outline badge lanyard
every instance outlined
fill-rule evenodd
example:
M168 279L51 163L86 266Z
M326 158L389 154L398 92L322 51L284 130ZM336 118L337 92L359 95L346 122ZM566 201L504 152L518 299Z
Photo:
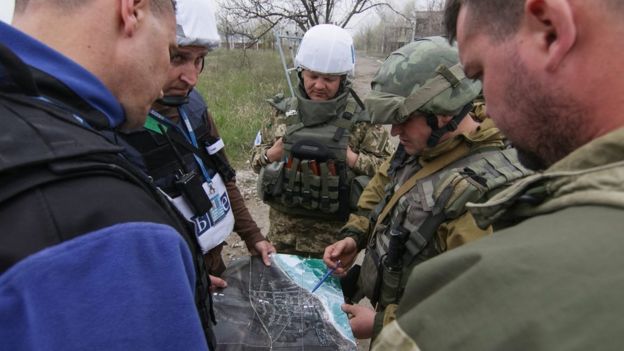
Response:
M175 124L165 117L159 113L153 110L150 111L150 115L158 121L170 127L175 129L183 135L195 148L199 149L196 137L191 124L188 116L181 106L177 109L183 122L183 128ZM200 157L193 153L193 157L195 158L196 162L200 169L205 179L209 184L213 182L207 171L203 162Z

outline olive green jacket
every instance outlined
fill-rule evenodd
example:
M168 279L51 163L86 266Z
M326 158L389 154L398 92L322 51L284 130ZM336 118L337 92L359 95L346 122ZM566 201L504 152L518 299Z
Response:
M386 196L391 195L392 189L386 189L393 181L388 175L388 170L390 166L390 160L386 160L377 170L374 176L364 190L358 202L358 213L350 215L349 220L341 231L344 235L353 237L358 244L358 250L365 249L371 229L368 215ZM504 138L488 118L475 132L459 136L453 140L449 140L431 149L426 150L419 159L419 163L424 167L443 155L450 153L463 144L476 149L488 146L503 148ZM490 228L482 229L477 227L469 214L448 221L439 228L437 237L438 243L442 250L451 249L478 238L491 233Z
M439 256L415 268L410 276L405 294L397 310L397 320L386 326L374 345L373 350L587 350L622 350L622 327L624 279L622 275L624 264L624 230L624 128L606 135L578 149L543 173L527 177L484 204L473 206L473 212L481 224L495 222L506 226L517 223L488 237Z
M366 213L376 208L385 198L390 198L401 184L395 177L389 177L388 172L390 161L386 161L379 169L362 194L358 203L359 213L351 215L348 222L341 231L343 235L352 237L357 243L360 250L364 248L374 230ZM486 119L476 131L460 135L444 142L431 149L427 150L417 158L422 168L410 176L416 176L420 173L427 173L436 160L446 158L453 162L467 156L460 156L459 149L465 147L470 150L467 155L473 154L482 149L488 148L501 150L505 148L504 138L500 132L493 124L491 120ZM491 227L479 228L470 214L462 204L456 216L451 217L440 224L436 229L434 247L436 252L444 252L492 233ZM394 320L394 305L384 306L378 303L373 332L375 338L381 330L382 326ZM466 188L461 187L462 183L458 183L448 186L456 191L459 197ZM447 172L449 177L456 173L444 168L434 173L442 173ZM407 274L401 280L401 286L404 286ZM385 207L381 209L375 209L378 213L386 211ZM371 274L363 268L361 274ZM458 174L458 179L466 177ZM397 210L395 206L390 212Z

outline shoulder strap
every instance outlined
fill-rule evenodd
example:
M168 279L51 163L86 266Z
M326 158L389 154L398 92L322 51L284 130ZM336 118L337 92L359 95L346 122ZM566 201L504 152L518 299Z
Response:
M357 111L357 107L356 102L352 100L348 100L344 111L339 118L335 119L332 123L337 128L332 139L336 142L340 141L344 135L346 131L350 130L355 121L354 115Z
M377 223L381 223L394 207L400 198L411 189L415 186L418 181L432 174L433 174L470 153L470 147L465 144L461 144L449 153L437 158L423 167L422 169L407 180L392 196L377 219Z
M361 110L365 110L365 105L355 91L351 88L349 88L349 91L352 96L358 105L361 109Z
M151 133L163 134L163 132L167 134L166 137L171 139L175 143L194 155L198 156L205 164L209 168L218 172L225 182L227 182L234 178L236 174L234 169L233 169L220 151L214 154L209 154L206 149L196 147L178 132L174 130L172 133L167 131L171 129L160 130L153 125L148 125L146 122L146 128ZM148 118L149 123L155 123L157 127L161 123L149 117Z
M464 167L448 174L438 184L435 190L436 206L450 218L456 218L464 213L468 202L481 202L486 197L490 197L516 180L534 173L520 164L515 149L502 150L489 152L487 157L480 158L471 162Z

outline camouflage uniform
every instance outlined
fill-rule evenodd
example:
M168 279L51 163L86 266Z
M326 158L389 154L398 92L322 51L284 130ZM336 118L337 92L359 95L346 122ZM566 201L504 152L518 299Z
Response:
M494 178L506 185L509 179L525 176L528 172L517 164L514 149L502 157L502 150L506 149L503 136L490 119L486 119L477 131L460 135L425 151L420 155L397 155L392 161L384 163L376 175L369 183L360 197L358 214L352 214L348 222L340 232L345 236L350 236L356 241L359 250L366 248L376 252L376 257L389 257L389 243L392 239L391 229L399 228L409 233L400 257L403 263L399 271L380 273L381 285L377 280L376 266L379 260L370 259L368 251L361 268L358 284L362 291L352 299L357 300L365 295L373 302L378 312L375 319L374 335L378 334L383 326L394 319L394 310L400 299L410 271L417 265L436 255L492 233L491 227L479 228L470 213L465 210L466 199L483 196L461 181L467 177L467 168L480 175L487 189L494 189L501 185ZM446 159L450 165L440 169L420 180L393 205L389 199L412 177L417 177L432 170L429 166L441 159ZM434 213L441 213L445 216L437 221L430 240L425 232L425 222ZM486 176L483 170L489 168L479 164L489 162L500 167L496 169L490 168ZM443 200L445 192L450 194L447 202ZM382 219L377 217L387 211L387 215ZM362 215L370 211L370 217ZM464 147L465 153L457 152Z
M383 325L392 322L397 305L402 298L409 274L415 266L443 252L491 233L491 228L480 229L466 208L466 202L484 199L486 192L495 189L529 173L519 164L515 150L508 149L503 136L490 120L484 117L485 109L482 103L473 104L480 91L481 85L466 78L458 61L457 51L441 37L419 39L392 53L383 64L372 83L373 90L365 101L373 123L402 125L412 118L420 118L425 120L431 132L427 137L427 147L409 155L401 145L392 160L381 167L378 173L369 183L360 198L358 215L352 214L349 221L341 231L345 237L352 237L360 250L366 247L366 254L361 268L350 271L347 281L352 282L357 273L357 293L349 297L356 302L363 295L370 299L377 311L373 327L373 337L378 335ZM453 116L448 123L439 128L439 116ZM440 141L446 133L455 131L459 127L464 132ZM483 122L477 127L468 118Z
M325 247L336 241L339 229L345 221L322 220L302 217L284 213L272 207L269 215L270 223L268 237L279 252L318 257L322 256ZM371 177L383 161L391 155L392 149L388 133L382 126L374 125L364 121L360 121L353 124L350 130L349 145L352 151L359 154L356 165L351 169L355 175L367 175ZM284 136L286 132L286 116L280 110L262 126L260 133L261 139L257 141L252 151L251 164L255 172L259 172L261 168L267 165L264 159L265 152L274 144L276 140Z

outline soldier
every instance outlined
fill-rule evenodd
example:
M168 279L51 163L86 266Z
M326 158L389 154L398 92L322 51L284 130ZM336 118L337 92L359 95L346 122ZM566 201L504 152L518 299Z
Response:
M623 342L621 321L624 310L622 268L624 264L622 227L624 210L624 114L621 109L624 93L624 64L621 59L624 1L547 0L501 1L452 0L447 3L446 17L450 38L457 37L461 58L468 76L482 79L490 115L516 146L523 162L544 171L523 179L484 204L474 205L475 219L485 225L494 221L496 231L492 236L440 256L416 268L409 279L405 296L397 311L397 320L384 329L374 350L581 350L585 349L620 350Z
M177 36L178 47L172 50L168 79L163 88L164 97L154 104L144 127L124 134L124 139L141 154L136 158L157 185L169 195L171 201L187 219L203 251L207 267L210 273L211 289L227 287L227 283L219 277L226 269L221 253L225 240L233 230L244 240L250 252L260 254L265 264L270 265L269 255L276 251L264 237L249 212L236 184L235 174L225 155L224 144L203 98L194 88L197 83L204 64L204 58L220 41L211 2L207 0L178 0L176 4Z
M526 173L517 163L515 150L507 148L501 132L486 117L482 123L472 111L481 110L481 105L474 109L473 100L480 94L481 84L465 77L458 61L457 50L440 37L430 37L415 41L392 53L385 61L372 82L373 91L365 101L374 123L392 124L391 134L399 137L400 145L391 160L383 165L365 189L359 201L360 214L352 216L341 232L345 238L326 248L324 258L328 266L337 267L336 274L341 275L352 265L358 252L366 246L366 253L362 266L350 271L347 281L358 275L357 285L361 292L346 298L358 300L362 294L370 299L376 311L357 305L343 305L343 310L350 315L350 323L355 336L362 339L376 336L384 325L393 319L396 306L401 299L408 276L413 267L440 253L489 234L492 228L479 229L465 208L466 201L478 199L486 190L496 188ZM371 212L368 217L360 215L365 211ZM347 283L346 295L350 295Z
M305 34L295 59L299 74L299 85L294 98L284 98L279 95L269 101L277 110L276 115L267 122L259 133L251 158L252 167L259 175L259 194L270 206L270 226L268 237L280 252L321 258L324 247L336 240L339 228L344 224L362 189L375 170L392 153L387 131L380 126L371 125L361 102L352 89L348 76L352 74L354 66L354 51L351 37L343 28L325 24L313 27Z

